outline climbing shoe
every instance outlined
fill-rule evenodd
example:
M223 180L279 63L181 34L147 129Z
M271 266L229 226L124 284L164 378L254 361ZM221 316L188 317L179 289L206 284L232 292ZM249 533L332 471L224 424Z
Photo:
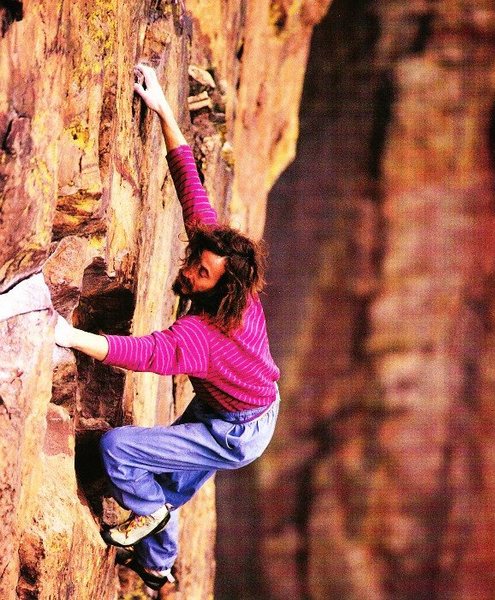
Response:
M146 585L151 589L157 591L167 583L175 584L176 580L170 568L161 571L157 571L145 568L138 562L134 556L134 553L125 549L117 549L116 563L132 570L138 574Z
M105 530L101 534L103 538L108 544L118 546L125 547L133 545L146 536L160 532L164 529L170 518L170 513L166 506L162 507L150 515L143 516L132 513L127 520L120 524Z

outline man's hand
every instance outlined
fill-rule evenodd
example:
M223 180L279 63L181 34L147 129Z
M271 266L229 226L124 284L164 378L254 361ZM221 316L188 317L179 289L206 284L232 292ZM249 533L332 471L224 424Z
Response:
M159 83L155 70L151 67L140 62L134 69L135 76L138 80L134 85L134 90L143 100L147 106L158 114L166 146L168 151L187 143L175 119L174 115Z
M68 323L66 319L59 314L57 314L58 319L55 328L55 342L58 346L71 348L73 344L74 330L73 326Z
M139 94L147 106L159 114L164 112L169 106L158 80L155 70L149 66L141 63L135 66L134 72L138 81L134 83L134 91Z
M55 329L55 343L60 346L75 349L101 361L107 356L109 347L105 336L83 331L72 326L59 314Z

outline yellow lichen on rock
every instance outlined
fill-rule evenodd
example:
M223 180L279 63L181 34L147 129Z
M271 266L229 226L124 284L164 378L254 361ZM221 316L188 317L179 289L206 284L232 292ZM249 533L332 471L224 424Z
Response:
M170 289L185 246L184 225L167 166L162 135L157 119L133 93L133 65L143 59L153 64L193 149L210 197L223 221L238 218L238 226L258 237L261 233L268 188L293 155L299 97L311 28L298 17L299 2L289 8L291 27L278 41L269 18L269 0L257 3L187 1L185 14L181 3L92 0L23 2L20 17L10 5L1 9L0 66L0 183L2 222L0 233L0 293L32 274L44 270L55 308L85 330L139 335L170 326L175 317L175 299ZM52 362L54 315L49 312L21 316L0 325L2 364L0 415L1 503L3 550L0 557L1 595L7 600L27 597L114 600L118 588L113 551L106 548L97 533L107 510L104 481L98 466L98 439L108 428L128 424L169 424L191 399L191 389L184 379L125 373L58 348ZM183 512L183 544L179 561L180 593L191 600L213 597L215 519L213 481ZM191 64L204 72L188 70ZM188 108L187 98L197 98Z

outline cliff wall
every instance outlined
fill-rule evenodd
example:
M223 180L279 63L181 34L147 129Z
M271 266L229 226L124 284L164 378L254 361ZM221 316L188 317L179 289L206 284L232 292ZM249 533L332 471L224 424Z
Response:
M325 13L329 0L199 1L136 0L16 0L0 3L0 293L6 293L41 270L50 288L54 308L79 326L90 331L138 335L167 326L174 320L175 304L170 288L184 244L181 215L166 166L164 149L158 122L132 93L133 65L143 59L154 65L190 142L214 205L223 218L257 238L263 230L267 194L278 175L293 158L298 129L298 108L312 27ZM0 460L3 468L0 478L0 595L6 599L112 599L138 589L136 580L124 573L117 579L113 550L106 548L99 537L99 521L118 518L118 509L107 497L96 445L103 431L122 424L168 423L181 412L192 393L184 379L125 373L53 346L54 312L50 309L15 316L0 323ZM163 592L162 597L196 599L211 598L215 565L213 546L215 526L214 487L210 482L182 514L182 550L178 565L179 591Z
M363 600L488 600L494 597L493 331L494 229L493 163L494 49L495 16L491 2L429 2L363 1L352 3L336 0L315 34L301 109L301 134L296 161L278 182L270 198L266 233L272 254L271 289L267 304L273 352L283 371L281 387L284 400L277 438L252 476L257 478L258 518L265 528L260 547L267 598Z

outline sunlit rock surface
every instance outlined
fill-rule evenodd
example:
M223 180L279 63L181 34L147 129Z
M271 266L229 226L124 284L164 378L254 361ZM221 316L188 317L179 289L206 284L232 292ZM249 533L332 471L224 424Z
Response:
M312 26L324 15L329 0L244 2L240 0L203 2L194 0L178 1L93 0L70 2L16 0L0 6L0 294L41 270L51 290L54 308L80 327L97 332L142 334L171 324L176 308L170 288L184 244L182 218L168 173L159 123L132 93L133 65L145 59L155 67L189 140L213 202L222 217L258 238L263 230L267 193L278 175L294 157L300 97ZM105 484L97 451L98 438L109 428L123 424L169 423L185 407L192 391L183 381L143 374L127 374L53 346L54 313L51 307L10 318L0 323L1 341L0 394L2 551L0 558L0 596L5 599L24 598L112 599L135 591L139 583L126 572L118 579L114 564L114 551L106 548L99 537L99 521L118 517L115 506L105 498ZM215 568L213 549L215 525L214 486L211 482L182 514L182 550L178 564L179 591L163 591L163 598L210 599Z

